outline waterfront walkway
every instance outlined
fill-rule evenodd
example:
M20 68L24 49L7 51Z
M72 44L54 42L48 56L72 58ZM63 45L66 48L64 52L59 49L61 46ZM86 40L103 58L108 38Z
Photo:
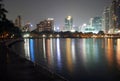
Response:
M0 45L0 81L67 81L64 78L57 75L51 72L50 72L39 65L35 64L28 60L19 56L19 55L14 53L13 51L9 50L9 49L5 44L1 42Z

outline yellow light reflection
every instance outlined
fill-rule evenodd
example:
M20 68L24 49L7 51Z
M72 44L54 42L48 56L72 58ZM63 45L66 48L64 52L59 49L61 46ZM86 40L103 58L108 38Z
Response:
M106 54L108 60L108 64L111 66L113 62L113 39L108 39L107 42L107 51L106 49L107 54L106 52L107 56Z
M48 62L49 65L50 63L50 59L51 55L50 48L50 39L46 39L46 49L47 53L46 54Z
M49 65L50 63L50 65L54 63L52 63L53 61L53 56L52 51L53 53L52 48L52 39L46 39L46 52L47 50L46 54L48 62Z
M120 69L120 39L117 39L117 50L116 48L117 56L116 54L117 58L116 56L117 60L117 62L118 66L117 64L119 71Z
M73 70L72 58L71 51L71 39L67 38L69 39L66 39L66 54L67 62L67 66L70 72L74 71Z
M49 39L45 40L47 41L46 44L47 54L48 58L51 54L50 48L51 44L50 46L50 40Z

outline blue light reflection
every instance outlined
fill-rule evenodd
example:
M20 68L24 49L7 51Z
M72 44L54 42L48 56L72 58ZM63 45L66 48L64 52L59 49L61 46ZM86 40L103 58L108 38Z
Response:
M33 39L30 39L30 57L33 63L35 61L34 50L34 43Z

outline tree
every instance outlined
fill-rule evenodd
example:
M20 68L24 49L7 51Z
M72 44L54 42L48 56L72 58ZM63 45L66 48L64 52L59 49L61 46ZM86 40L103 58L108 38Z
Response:
M7 37L11 37L13 35L16 37L21 37L21 32L19 28L14 26L14 25L11 21L6 18L6 13L8 13L8 12L4 7L3 9L4 6L2 2L2 0L0 0L0 35L4 36L2 35L5 33L9 36Z
M98 34L103 35L104 35L104 31L99 31Z
M2 2L2 0L0 0L0 21L5 21L6 19L6 13L8 13L8 11L4 8L2 7L4 6Z

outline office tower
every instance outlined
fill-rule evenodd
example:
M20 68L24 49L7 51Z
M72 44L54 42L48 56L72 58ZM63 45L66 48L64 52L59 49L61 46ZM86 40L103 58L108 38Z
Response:
M111 25L113 30L114 31L110 33L115 33L115 31L117 24L117 4L116 0L113 0L112 3L111 8L112 16L112 20L113 24L112 22Z
M112 18L109 18L110 24L109 26L111 27L109 29L110 33L117 33L120 29L120 0L113 0L111 5L110 8L110 17Z
M96 33L102 30L102 17L94 17L92 18L91 18L90 22L90 26L91 26L93 30L94 28L94 32L96 32Z
M47 25L49 29L50 27L50 31L54 31L54 18L48 18L47 20L48 24Z
M113 33L114 31L114 22L115 24L113 16L114 11L113 10L113 6L111 4L109 8L110 9L109 16L109 29L108 33Z
M31 23L29 22L28 21L22 29L23 32L27 32L30 31Z
M106 33L108 33L110 28L110 20L111 16L110 11L110 7L106 7L104 10L102 18L102 30Z
M71 16L67 16L69 17L65 18L65 31L71 31L73 26L73 18Z
M46 20L42 21L38 24L37 25L37 30L38 32L47 31L53 31L54 29L54 19L53 18L49 18Z
M107 33L112 33L110 34L115 33L117 33L120 29L120 0L113 0L110 6L105 9L103 13L103 25L102 23L104 31Z
M44 21L42 21L38 24L37 25L37 30L36 28L37 32L40 32L44 31Z
M116 11L117 16L117 20L116 25L117 23L116 27L117 25L116 29L120 30L120 0L117 0L117 13Z
M21 16L17 16L17 18L15 20L15 26L19 27L21 30Z

